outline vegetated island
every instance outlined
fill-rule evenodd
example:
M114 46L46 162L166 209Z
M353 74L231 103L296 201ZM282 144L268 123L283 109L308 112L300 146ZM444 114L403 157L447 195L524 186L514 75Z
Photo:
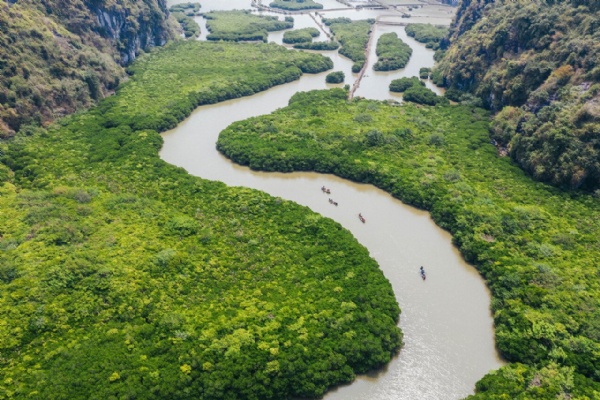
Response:
M206 26L210 33L207 36L207 40L214 41L261 41L266 42L268 38L268 32L293 28L293 17L286 17L282 22L275 16L256 15L246 10L235 10L231 11L213 11L202 14L207 20Z
M269 4L270 7L275 8L291 11L311 10L318 9L323 9L323 5L312 0L275 0Z
M412 37L419 42L425 44L427 48L438 49L441 41L445 38L449 31L449 27L441 25L425 24L415 23L417 24L409 24L404 28L408 36Z
M323 18L323 22L328 26L335 37L341 44L339 53L354 61L351 71L356 73L360 71L366 61L366 47L368 42L372 24L374 23L374 20L366 20L354 21L348 18L342 17L338 18Z
M373 66L374 71L386 71L397 70L405 67L409 60L412 54L412 48L407 44L394 32L382 34L377 42L376 49L376 53L378 60Z
M326 83L335 84L343 83L345 78L345 75L343 71L336 71L329 73L326 77Z
M304 43L308 43L312 42L313 38L320 36L320 31L316 28L310 27L289 31L284 32L283 39L282 38L283 43L289 44Z
M425 83L416 77L403 77L398 79L392 80L389 86L389 90L393 92L401 93L414 86L421 86L425 87Z
M358 182L371 183L407 203L430 211L436 223L453 233L453 240L467 260L476 266L491 288L497 347L510 363L478 381L472 400L507 398L523 399L538 398L596 398L600 390L596 375L600 359L600 286L597 275L600 262L600 202L591 195L567 193L530 179L508 159L498 157L488 135L488 115L484 110L466 106L417 106L406 103L401 107L382 102L363 100L348 101L344 89L295 94L288 106L271 114L235 123L222 132L218 140L218 149L232 160L257 170L278 171L315 171L334 174Z
M193 17L200 15L199 11L202 6L198 3L182 3L171 6L169 9L170 13L176 18L182 29L186 38L197 38L200 34L200 27Z
M0 353L0 398L81 398L258 398L319 397L329 386L352 380L356 374L384 365L400 348L402 335L397 326L399 310L391 286L367 251L340 225L301 206L255 191L196 178L158 158L162 140L158 132L173 127L198 105L251 94L298 78L302 72L321 72L331 67L331 60L320 55L291 51L276 45L182 41L145 55L131 67L129 81L94 109L61 120L47 130L40 129L0 144Z

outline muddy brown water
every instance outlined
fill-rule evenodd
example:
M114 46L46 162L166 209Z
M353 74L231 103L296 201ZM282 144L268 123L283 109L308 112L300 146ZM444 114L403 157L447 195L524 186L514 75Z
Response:
M314 173L262 173L234 164L217 152L215 146L219 133L233 122L254 116L268 114L286 105L295 92L332 87L324 82L326 73L303 76L300 80L273 88L253 96L200 107L176 128L163 134L164 144L159 156L170 163L185 168L189 173L207 179L222 181L228 185L249 187L308 206L314 211L337 221L350 231L369 251L391 283L402 311L400 325L404 333L405 345L397 356L381 370L359 377L351 384L335 388L326 394L325 399L404 399L459 399L473 393L475 382L488 372L503 365L494 345L493 323L489 308L490 294L475 268L466 263L451 242L451 236L434 224L428 213L408 206L373 186L354 183L334 176ZM403 26L377 26L375 35L395 30L413 49L413 56L404 71L377 73L370 68L356 95L381 100L399 98L386 90L390 80L403 76L414 76L420 67L433 65L433 52L405 35ZM334 60L334 70L346 71L346 83L352 84L356 75L350 72L352 62L334 52L323 52ZM423 281L417 271L423 265L427 272L427 280ZM310 26L309 16L303 16L301 26ZM323 194L320 189L323 185L331 189L331 195ZM279 42L281 33L270 35L270 40ZM228 2L208 0L209 7ZM358 212L365 216L366 224L359 221ZM328 202L329 197L338 202L338 208ZM371 18L374 11L363 17L358 16L353 19Z

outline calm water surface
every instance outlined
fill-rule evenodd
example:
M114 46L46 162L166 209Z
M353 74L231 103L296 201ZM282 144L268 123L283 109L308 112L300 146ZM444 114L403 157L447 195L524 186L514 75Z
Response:
M377 261L391 283L402 311L400 326L404 332L405 345L397 357L382 370L359 378L351 384L334 389L326 395L325 399L404 399L459 399L472 393L476 381L489 371L502 365L494 346L493 325L489 309L490 295L483 281L475 269L466 263L452 244L450 235L436 226L427 213L408 206L372 186L353 183L333 176L313 173L261 173L233 164L216 151L215 146L219 133L230 124L253 116L267 114L285 105L295 92L332 87L325 84L325 73L304 76L298 81L276 87L253 96L198 108L192 115L173 130L163 134L165 142L160 154L163 159L205 179L218 180L229 185L251 187L307 206L316 212L335 220L351 231ZM405 35L403 26L376 26L376 36L393 30L413 48L413 55L406 69L390 73L376 73L370 67L356 95L376 99L398 99L386 89L390 80L403 76L416 76L420 67L433 66L433 52ZM334 69L346 72L346 83L352 84L356 76L350 72L352 62L334 52L325 52L334 60ZM218 7L249 8L249 1L202 1L204 11ZM309 16L297 16L296 27L313 26ZM423 265L429 275L425 282L420 279L418 268ZM375 11L366 11L367 15L353 11L358 19L370 18ZM282 33L272 33L268 40L280 43ZM324 185L332 189L331 195L324 195L319 188ZM356 216L360 212L367 218L366 224L362 224ZM328 203L329 197L339 202L338 208ZM333 8L329 1L325 7Z

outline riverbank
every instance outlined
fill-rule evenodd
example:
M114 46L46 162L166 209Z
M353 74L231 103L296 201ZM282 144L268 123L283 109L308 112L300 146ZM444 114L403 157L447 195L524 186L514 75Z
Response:
M271 115L234 124L220 135L218 149L241 164L268 171L315 171L334 174L357 182L372 183L408 203L429 210L438 224L451 232L463 255L477 266L492 290L497 343L504 356L511 361L525 364L511 364L485 378L478 387L481 394L472 398L486 398L487 394L510 393L514 396L539 393L554 397L563 394L589 396L597 387L590 368L596 361L596 340L595 311L586 306L590 299L600 299L593 266L600 262L597 239L600 235L600 204L592 196L568 194L531 180L507 160L497 157L494 147L488 142L487 114L481 110L454 106L439 107L395 106L366 100L347 102L331 92L313 92L296 95L290 106ZM273 134L258 130L248 131L247 126L261 126L261 118L268 118ZM316 125L299 115L314 115L321 121ZM542 389L528 385L533 378L541 380ZM569 384L574 378L579 382L576 388Z
M63 120L49 130L23 137L2 148L3 163L11 169L1 174L0 219L0 286L0 348L2 352L0 397L69 397L104 398L128 396L166 398L181 398L200 393L213 397L266 398L321 396L331 385L352 381L354 374L382 366L398 351L403 336L397 326L399 310L389 283L367 251L341 226L300 206L250 189L234 188L197 178L157 158L162 139L155 130L174 125L202 99L220 99L223 93L242 96L300 75L302 70L326 70L330 64L322 56L285 50L275 45L210 44L185 41L146 56L132 68L133 76L113 97L104 100L98 108Z

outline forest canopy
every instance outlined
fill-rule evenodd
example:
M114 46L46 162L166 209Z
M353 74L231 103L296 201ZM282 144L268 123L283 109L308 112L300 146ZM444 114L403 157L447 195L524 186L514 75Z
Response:
M272 399L286 397L319 397L331 385L352 381L355 375L386 364L401 346L402 334L397 326L399 310L390 285L366 249L338 224L296 204L255 191L196 178L158 158L162 140L158 132L173 126L198 105L246 95L298 78L303 71L319 72L331 67L331 60L319 55L287 50L278 45L181 42L144 56L130 68L131 79L96 108L64 119L47 130L39 129L0 146L0 244L0 398L108 399L113 398L181 399L200 398Z
M477 384L477 394L470 399L531 398L596 398L600 392L600 384L597 372L600 361L600 286L597 275L600 262L600 201L589 195L573 195L532 180L506 158L499 158L488 136L488 115L484 110L466 106L417 106L405 102L401 107L363 99L348 102L342 89L295 94L288 106L271 114L235 123L221 133L217 145L221 152L240 164L267 171L315 171L334 174L354 181L373 184L407 203L429 210L436 223L453 233L453 240L467 260L477 267L491 289L497 347L510 364L488 375ZM322 123L311 123L317 117Z

